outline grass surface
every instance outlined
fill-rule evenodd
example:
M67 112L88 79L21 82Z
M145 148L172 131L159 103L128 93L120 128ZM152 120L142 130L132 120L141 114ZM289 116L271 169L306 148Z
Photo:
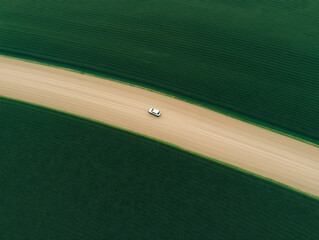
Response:
M0 239L138 239L191 239L282 239L319 239L319 201L275 184L220 164L188 153L155 141L107 126L65 114L6 99L0 97L0 122L1 126L0 139L0 182L1 186L0 203Z
M129 0L87 1L48 1L2 0L0 11L0 52L8 54L19 54L90 71L122 77L143 85L181 95L212 107L216 106L269 124L300 136L314 142L319 142L319 109L316 105L319 101L319 3L314 0L275 0L271 1L239 0L220 0L206 1L192 0L133 1Z

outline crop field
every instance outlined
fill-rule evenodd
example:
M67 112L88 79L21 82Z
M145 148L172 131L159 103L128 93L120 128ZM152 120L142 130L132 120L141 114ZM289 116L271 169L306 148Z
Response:
M231 168L218 163L134 134L83 119L16 101L0 98L0 151L1 155L0 168L1 193L0 198L0 235L2 239L155 239L299 239L319 239L319 201L284 187Z
M4 54L14 54L97 73L110 75L127 79L136 83L171 93L211 107L219 107L232 114L238 115L256 120L315 142L319 141L319 109L317 105L319 101L319 2L314 0L305 1L289 0L256 1L220 0L177 0L147 1L136 0L80 1L71 0L67 1L2 0L0 11L0 51Z

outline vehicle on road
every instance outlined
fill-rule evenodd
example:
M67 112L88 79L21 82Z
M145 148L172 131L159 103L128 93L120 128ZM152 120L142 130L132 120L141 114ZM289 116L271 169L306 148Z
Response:
M158 110L154 108L150 108L149 111L149 113L157 117L159 117L161 114L162 113Z

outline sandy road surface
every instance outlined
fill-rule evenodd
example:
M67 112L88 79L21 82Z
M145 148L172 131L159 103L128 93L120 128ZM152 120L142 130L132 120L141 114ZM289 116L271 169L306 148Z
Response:
M319 196L319 148L298 141L197 106L149 91L107 80L60 69L0 56L0 95L35 103L95 119L154 137L231 164L269 178L273 179L303 191ZM148 114L147 109L152 106L158 108L164 113L158 118Z

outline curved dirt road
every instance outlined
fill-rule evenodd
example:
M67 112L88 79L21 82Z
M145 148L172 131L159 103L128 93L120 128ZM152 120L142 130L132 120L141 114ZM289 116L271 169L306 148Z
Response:
M319 196L319 148L278 134L226 116L216 112L169 97L142 89L99 78L61 69L18 60L0 55L0 95L39 104L101 121L147 135L182 147L239 167L285 184L314 195ZM164 113L158 118L148 114L147 109L152 106L158 108Z

